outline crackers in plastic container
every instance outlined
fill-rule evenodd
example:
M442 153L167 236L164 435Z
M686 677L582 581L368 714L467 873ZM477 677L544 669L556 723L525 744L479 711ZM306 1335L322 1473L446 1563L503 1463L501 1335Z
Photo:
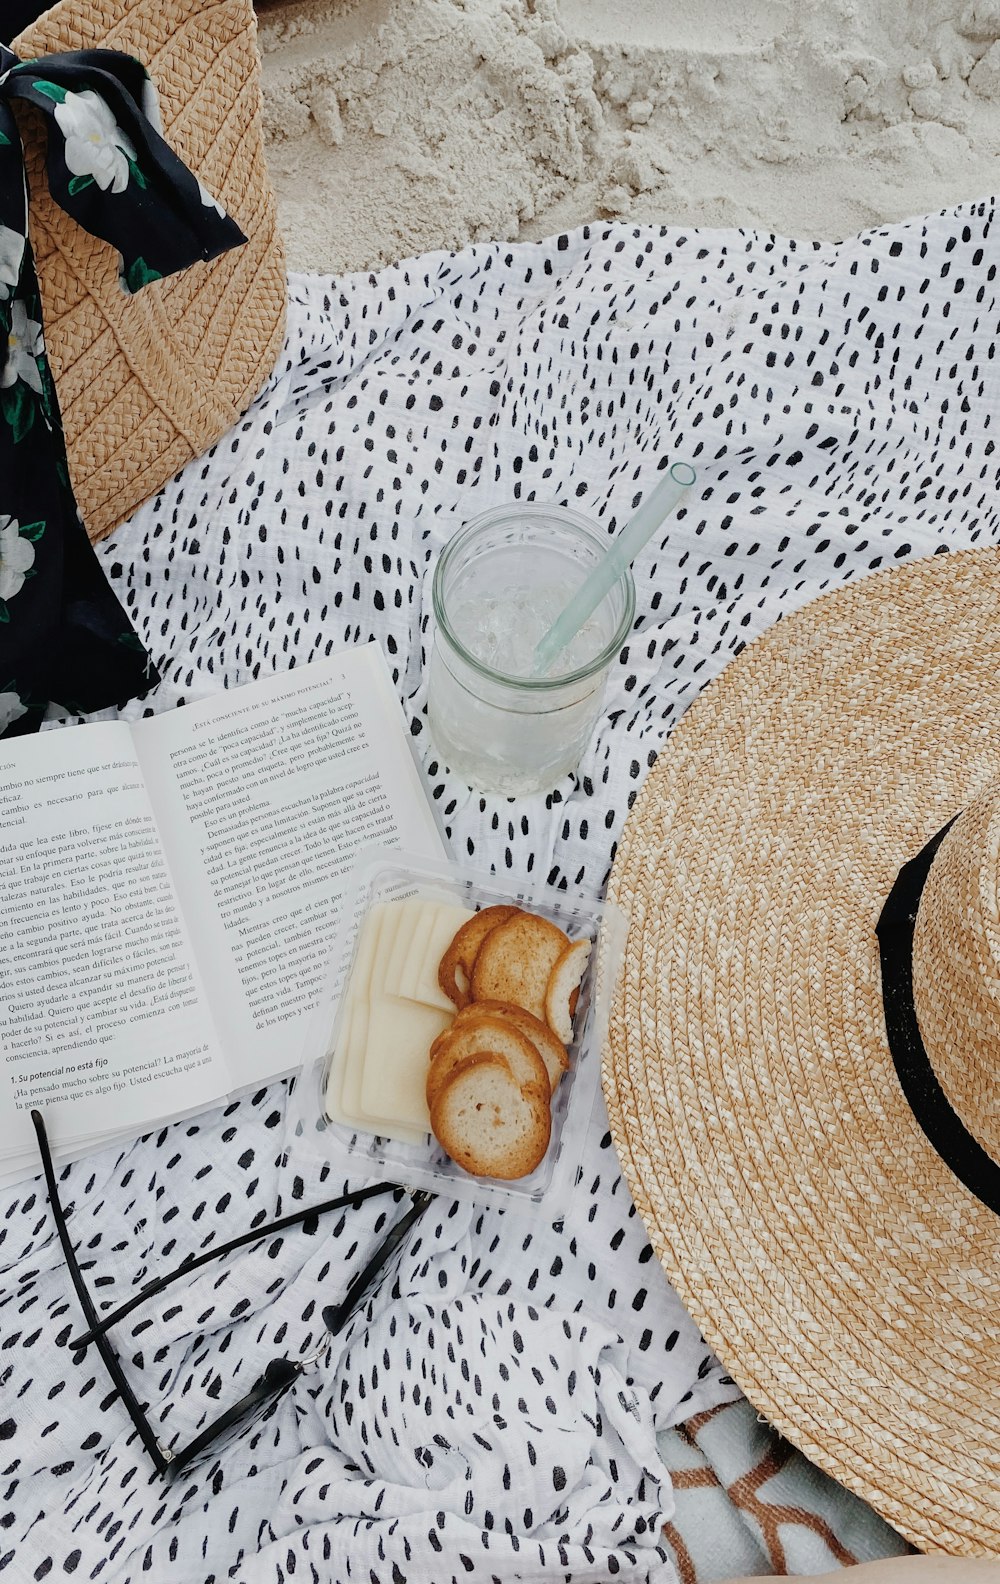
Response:
M474 1203L542 1213L557 1220L571 1197L590 1119L599 1094L605 984L617 970L624 931L620 910L578 892L534 882L513 888L510 876L478 874L457 860L371 849L360 856L345 890L327 975L305 1040L302 1079L292 1093L298 1134L322 1139L327 1158L348 1178L380 1179ZM610 916L614 943L609 960L605 934Z
M462 926L442 957L438 977L440 988L453 999L458 1012L450 1029L438 1036L431 1048L426 1088L432 1132L452 1159L473 1173L509 1179L529 1174L539 1164L550 1142L550 1097L568 1066L566 1046L572 1039L576 996L590 950L589 940L571 941L564 931L540 915L515 907L484 907Z

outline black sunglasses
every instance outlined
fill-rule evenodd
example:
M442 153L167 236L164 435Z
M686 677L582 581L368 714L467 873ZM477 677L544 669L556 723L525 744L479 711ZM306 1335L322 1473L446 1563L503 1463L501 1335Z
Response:
M401 1189L397 1184L381 1183L314 1205L250 1231L200 1255L189 1258L169 1274L151 1280L119 1307L99 1317L86 1285L71 1242L60 1198L43 1116L37 1109L30 1113L37 1136L49 1198L65 1260L89 1329L67 1343L72 1351L95 1344L124 1407L158 1473L172 1476L223 1434L261 1408L276 1401L321 1355L323 1348L303 1360L273 1359L243 1397L200 1431L191 1442L179 1448L164 1446L127 1380L106 1333L144 1301L214 1259L329 1210L358 1205L379 1195L409 1193L412 1203L404 1216L394 1224L349 1286L341 1302L323 1307L323 1319L329 1333L337 1336L382 1269L435 1197L426 1191Z

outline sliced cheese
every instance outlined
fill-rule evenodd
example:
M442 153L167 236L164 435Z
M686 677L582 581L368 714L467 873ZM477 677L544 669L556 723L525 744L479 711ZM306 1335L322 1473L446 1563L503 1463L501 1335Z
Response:
M371 965L368 975L359 977L355 1004L358 1008L349 1052L345 1062L341 1102L343 1110L350 1116L357 1118L363 1115L361 1107L361 1084L367 1039L370 999L384 993L385 964L387 955L391 953L401 917L398 903L379 904L380 924Z
M327 1106L328 1114L335 1120L350 1128L415 1143L423 1142L428 1130L420 1121L415 1127L409 1127L390 1117L383 1117L377 1113L367 1114L362 1111L360 1103L361 1081L368 1042L369 1008L368 1003L360 1003L351 1009L351 1026L348 1038L345 1072L351 1073L350 1101L345 1099L347 1084L342 1085L341 1100L337 1115L333 1116L328 1099ZM359 1100L354 1103L355 1093Z
M326 1089L326 1114L343 1125L410 1141L423 1140L430 1127L425 1091L430 1045L450 1025L455 1007L439 988L437 976L440 960L460 926L473 915L470 910L450 903L409 898L374 906L365 919L344 1000L340 1034L330 1065Z
M358 1008L367 1004L370 983L386 915L386 906L376 905L370 909L363 922L350 972L342 991L340 1025L338 1039L327 1074L325 1101L327 1113L333 1120L343 1120L338 1114L342 1109L345 1075L356 1056L358 1048L356 1028Z
M419 935L422 917L429 905L419 899L412 898L389 904L393 909L397 917L391 946L382 946L378 968L378 977L373 988L394 996L401 994L400 987L403 981L404 967L414 941Z
M376 904L364 921L352 970L344 994L345 1001L338 1040L329 1067L325 1095L326 1113L331 1120L353 1129L357 1128L414 1143L422 1142L426 1133L424 1125L411 1129L387 1118L362 1115L360 1107L361 1078L368 1038L369 998L373 981L380 977L378 967L386 932L399 927L394 911L398 904Z
M386 998L375 998L370 1006L361 1092L361 1109L367 1115L380 1117L426 1131L430 1128L425 1089L431 1043L451 1022L451 1014L410 1001Z
M334 1049L327 1072L324 1096L324 1105L326 1114L332 1121L342 1123L348 1120L343 1113L341 1100L346 1062L351 1042L351 1027L355 1013L354 1006L346 1006L342 1014L337 1043Z
M388 991L402 999L416 1000L420 998L413 994L413 988L417 982L426 948L427 935L437 911L438 904L430 902L424 904L410 939L407 952L400 966L399 977L394 981L387 981Z
M436 903L427 917L421 920L422 938L419 951L408 959L400 994L426 1005L454 1014L454 1005L441 989L438 980L438 970L441 959L461 925L474 915L471 910L451 904Z

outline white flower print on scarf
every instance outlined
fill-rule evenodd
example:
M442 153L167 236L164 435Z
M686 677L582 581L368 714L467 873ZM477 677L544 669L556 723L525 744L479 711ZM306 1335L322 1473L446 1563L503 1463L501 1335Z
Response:
M20 233L0 223L0 301L6 301L18 283L25 244L25 239Z
M165 137L165 131L162 118L158 93L151 79L147 76L142 85L141 109L146 118L161 137Z
M213 207L221 217L227 213L220 201L212 195L200 180L196 178L202 204L206 207Z
M131 162L136 160L136 150L128 136L117 123L110 107L90 89L79 92L67 91L64 100L54 106L54 115L65 138L64 156L67 167L76 176L90 176L102 190L122 193L128 186Z
M43 353L42 325L37 321L29 317L24 303L16 299L12 305L10 330L8 334L6 363L0 372L0 388L11 387L19 378L36 392L41 395L42 385L37 360Z
M22 589L26 574L33 565L35 558L35 548L31 540L21 535L18 521L9 516L0 516L0 600L9 601ZM0 694L0 705L10 695ZM10 722L3 722L0 726L1 731Z
M12 724L26 713L26 708L16 693L10 691L0 692L0 733L4 732Z

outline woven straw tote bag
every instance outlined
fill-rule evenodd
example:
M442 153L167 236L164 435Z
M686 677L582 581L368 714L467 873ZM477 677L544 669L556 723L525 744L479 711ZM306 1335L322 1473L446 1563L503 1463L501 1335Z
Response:
M37 17L8 43L21 59L80 49L109 48L133 55L144 64L158 90L165 137L174 150L238 223L249 240L245 245L146 286L130 298L120 287L116 250L80 229L49 196L44 170L45 132L34 109L18 107L30 193L30 231L42 294L45 336L61 408L73 489L91 540L101 539L194 457L208 449L244 412L272 370L285 334L286 266L264 159L260 115L260 71L252 0L64 0L48 9L20 0L13 10L19 23L34 11Z

